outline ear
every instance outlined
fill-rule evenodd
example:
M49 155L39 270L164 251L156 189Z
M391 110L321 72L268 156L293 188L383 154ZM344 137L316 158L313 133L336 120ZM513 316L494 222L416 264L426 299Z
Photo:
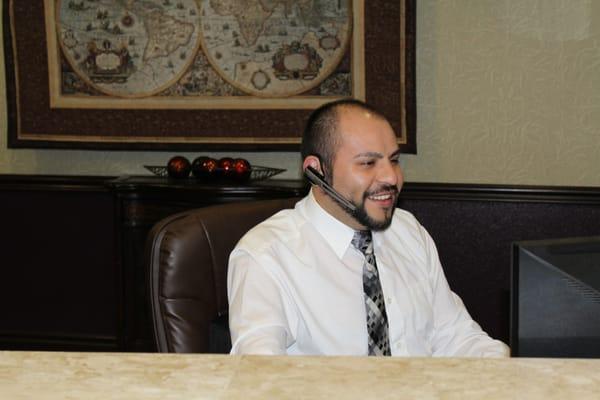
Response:
M304 159L302 167L303 171L309 166L313 168L319 172L319 173L323 174L320 161L318 157L313 155L309 155Z

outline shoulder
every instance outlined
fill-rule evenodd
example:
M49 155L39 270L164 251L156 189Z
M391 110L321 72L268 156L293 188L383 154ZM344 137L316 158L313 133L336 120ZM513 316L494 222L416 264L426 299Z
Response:
M418 221L414 215L408 211L404 210L405 209L396 208L394 213L392 225L401 226L407 228L417 228L421 226Z
M234 252L241 250L249 253L258 254L262 253L279 244L283 244L295 240L299 235L302 227L306 221L301 215L296 208L282 210L257 225L250 230L243 236L235 247Z
M394 213L392 223L383 235L384 240L386 244L393 248L400 248L404 251L408 251L421 258L425 258L435 247L433 240L425 228L420 223L413 214L405 210L397 208Z
M420 237L426 231L413 214L408 211L402 209L396 208L389 230L392 235L407 236L405 235Z

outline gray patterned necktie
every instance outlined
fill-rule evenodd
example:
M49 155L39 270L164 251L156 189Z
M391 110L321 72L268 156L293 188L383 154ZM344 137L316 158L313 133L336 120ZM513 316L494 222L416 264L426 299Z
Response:
M382 355L387 356L391 355L389 342L387 314L385 308L384 297L378 273L373 247L371 231L356 231L352 241L353 246L364 254L365 260L363 266L363 286L367 319L368 338L368 347L369 355L374 355L378 356Z

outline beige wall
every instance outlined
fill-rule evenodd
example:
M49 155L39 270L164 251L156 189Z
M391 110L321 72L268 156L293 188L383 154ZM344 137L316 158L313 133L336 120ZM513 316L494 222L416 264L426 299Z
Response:
M402 160L408 181L557 185L600 186L600 1L588 0L418 0L417 33L417 69L418 155L405 155ZM164 164L174 152L120 152L98 151L19 150L6 149L6 114L3 51L0 52L0 173L83 174L113 175L146 173L142 164ZM230 153L230 155L242 155L255 164L288 168L282 178L298 178L299 157L294 153ZM187 154L192 159L201 153ZM225 153L210 153L217 157Z

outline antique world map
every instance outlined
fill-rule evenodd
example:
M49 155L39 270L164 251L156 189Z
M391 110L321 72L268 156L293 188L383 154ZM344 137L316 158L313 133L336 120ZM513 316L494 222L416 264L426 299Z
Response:
M348 56L352 25L352 0L56 0L55 7L57 36L64 61L61 67L61 90L63 95L132 98L159 96L183 97L206 96L233 96L286 97L309 92L313 95L351 95L351 71L343 66Z

